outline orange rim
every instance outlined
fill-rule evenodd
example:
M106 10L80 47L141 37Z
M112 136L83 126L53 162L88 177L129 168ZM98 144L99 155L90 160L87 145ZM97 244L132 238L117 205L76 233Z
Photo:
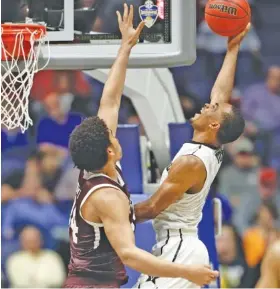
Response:
M36 24L28 24L24 23L22 24L4 23L6 24L1 24L2 30L2 38L4 38L4 42L7 40L11 39L11 40L15 38L15 36L19 33L23 33L24 37L31 38L27 36L30 35L29 36L34 32L41 32L39 33L34 35L35 39L35 40L39 40L40 38L46 34L46 27L42 25Z
M36 24L25 24L27 23L20 24L6 23L1 25L1 36L4 47L1 47L2 53L1 61L11 60L14 58L21 59L25 56L29 54L31 47L30 39L32 35L32 39L36 41L40 40L46 33L46 27L42 25ZM19 41L16 40L18 34L22 34L23 38L22 44L24 49L20 49ZM4 53L5 50L8 53Z

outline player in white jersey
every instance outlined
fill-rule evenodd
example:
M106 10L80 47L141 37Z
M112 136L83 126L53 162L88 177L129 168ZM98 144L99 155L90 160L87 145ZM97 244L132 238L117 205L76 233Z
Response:
M193 142L184 144L170 165L163 173L160 187L157 192L146 201L135 206L136 217L139 222L149 219L154 219L154 227L158 243L153 247L153 254L161 259L183 264L202 264L209 265L209 259L206 247L198 238L198 225L202 218L202 210L212 183L218 172L222 162L223 152L222 146L227 143L233 142L242 134L245 124L244 120L239 111L229 103L234 83L234 77L240 44L249 30L250 24L245 31L234 37L229 38L227 53L221 70L211 93L211 103L205 105L200 114L196 114L191 122L194 129ZM135 287L142 288L197 288L197 284L178 278L174 279L168 278L154 278L153 276L141 275Z

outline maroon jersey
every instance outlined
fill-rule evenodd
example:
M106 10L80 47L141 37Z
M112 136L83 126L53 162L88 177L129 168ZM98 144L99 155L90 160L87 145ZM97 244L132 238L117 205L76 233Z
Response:
M89 196L97 190L101 188L112 187L120 190L126 195L131 206L130 216L128 216L134 230L134 224L135 218L128 191L123 179L121 170L117 167L118 173L118 182L116 182L104 174L95 174L81 171L79 176L77 192L71 212L69 226L71 257L69 268L69 278L74 277L84 278L92 280L96 284L116 284L121 285L126 283L128 279L124 266L116 253L112 247L105 233L103 225L101 224L92 223L84 219L81 214L81 208Z

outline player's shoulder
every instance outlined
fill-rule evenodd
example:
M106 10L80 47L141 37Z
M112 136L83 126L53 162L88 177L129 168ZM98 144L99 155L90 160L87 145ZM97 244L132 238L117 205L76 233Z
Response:
M200 172L205 170L205 166L203 162L200 158L195 155L181 155L172 163L171 167L171 171L179 171L185 174L186 170L190 173L195 173Z
M223 152L223 148L222 147L218 148L217 147L202 143L192 142L188 142L190 143L185 143L181 148L178 154L179 155L192 155L208 157L213 157L219 152Z
M106 187L97 188L93 195L92 193L88 199L90 203L100 206L104 206L105 207L119 203L121 201L126 201L127 203L127 199L126 195L118 188L116 187L104 186Z
M94 208L94 210L100 218L101 216L105 217L116 218L119 216L115 216L122 213L128 213L129 211L130 206L130 202L126 195L119 189L117 188L107 187L103 187L105 188L100 188L96 193L90 196L90 199L88 204L92 208Z

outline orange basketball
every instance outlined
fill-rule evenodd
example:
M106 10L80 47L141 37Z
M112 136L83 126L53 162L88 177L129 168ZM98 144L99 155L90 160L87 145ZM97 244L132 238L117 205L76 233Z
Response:
M205 18L211 30L218 34L222 36L227 36L227 37L236 35L244 30L251 19L251 11L250 6L246 0L209 0L206 5L205 12Z

